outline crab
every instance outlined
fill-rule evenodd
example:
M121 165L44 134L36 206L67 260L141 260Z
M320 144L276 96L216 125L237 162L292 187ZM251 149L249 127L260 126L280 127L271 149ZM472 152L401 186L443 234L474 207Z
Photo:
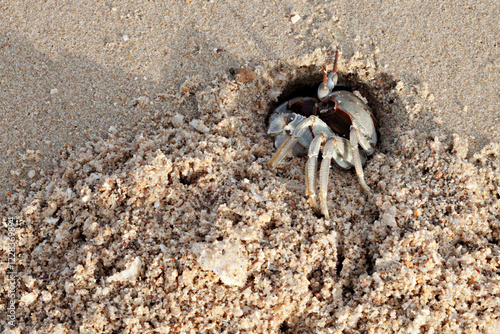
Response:
M308 158L305 168L306 180L306 195L310 204L314 211L329 219L327 203L327 192L330 166L332 158L341 167L347 169L354 167L361 186L365 192L371 195L371 191L364 179L363 167L368 155L372 154L377 143L377 124L370 107L354 94L349 91L335 89L338 81L337 69L338 51L336 51L333 69L331 73L327 74L326 66L323 67L323 80L317 91L317 98L307 97L298 97L290 100L278 106L270 118L268 133L277 136L275 143L277 150L269 162L270 167L275 168L291 151L295 154L303 154L307 152ZM319 171L319 207L317 201L316 190L317 186L316 179L318 157L321 150L322 159Z

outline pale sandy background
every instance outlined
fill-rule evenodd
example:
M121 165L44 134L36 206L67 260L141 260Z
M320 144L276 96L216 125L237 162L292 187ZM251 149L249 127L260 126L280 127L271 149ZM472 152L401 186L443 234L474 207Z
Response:
M356 225L356 217L364 217L367 228L378 221L390 227L389 213L400 227L406 224L398 212L422 210L429 218L413 228L420 232L444 213L432 211L439 205L409 189L407 196L422 204L398 202L387 187L393 173L397 188L417 182L424 194L429 183L410 171L431 160L438 164L440 175L463 175L456 180L436 186L436 197L453 204L448 210L477 205L484 227L484 243L469 244L452 265L460 272L468 262L461 257L487 248L489 253L481 260L487 272L482 285L498 284L500 273L498 211L498 143L500 139L500 7L497 1L257 1L189 1L79 1L66 4L58 1L0 1L0 166L2 215L22 215L34 229L23 227L20 248L24 271L18 294L27 296L20 305L21 332L89 331L83 324L99 318L98 332L156 331L161 332L241 331L256 332L359 332L375 327L373 321L364 319L374 300L358 300L358 305L345 304L345 314L338 310L318 311L316 319L308 313L334 303L334 291L318 304L281 299L279 311L273 301L252 305L250 295L270 284L258 277L271 267L255 263L258 245L267 248L269 219L252 226L253 217L269 216L273 226L289 219L284 234L298 228L300 237L314 244L315 233L326 233L336 253L315 258L300 278L311 296L327 284L311 288L318 271L316 261L342 262L347 255L350 224ZM265 163L273 152L272 139L266 135L265 116L288 81L309 77L324 63L329 63L337 46L341 52L340 72L352 74L366 86L359 88L373 104L381 125L382 142L377 156L367 168L367 180L379 195L374 199L364 199L351 172L342 172L330 189L331 210L338 221L335 227L312 215L304 199L303 158L293 158L298 172L269 171ZM206 183L228 194L241 185L241 199L231 203L232 195L207 197L207 205L192 204L191 210L202 213L187 222L204 226L192 240L168 233L143 247L154 247L173 238L182 240L163 252L177 261L185 260L191 263L176 262L176 274L148 274L166 270L167 264L145 269L152 259L136 239L151 228L140 225L132 235L99 244L93 240L105 232L85 232L90 222L79 222L77 217L88 209L53 195L70 187L77 197L104 185L104 177L94 185L78 165L78 156L89 140L95 148L85 160L106 176L125 182L145 166L160 164L168 175L182 159L177 178L162 181L176 189L169 197L185 197L184 204L168 201L145 186L139 197L153 196L159 204L150 208L144 203L136 207L161 211L165 221L186 219L170 215L168 206L181 207L200 189L199 177L219 173ZM172 307L174 295L163 297L163 306L153 312L154 305L137 299L139 292L152 284L149 279L161 277L164 284L190 269L196 277L204 255L194 245L205 242L215 247L225 239L235 241L237 252L249 254L248 279L243 287L222 284L216 275L210 278L200 293L223 309L215 312L209 301L198 308L207 321L194 322L195 311ZM494 289L477 297L483 310L467 321L431 321L420 306L387 318L399 322L376 332L421 331L453 332L498 330L500 291ZM118 251L104 267L103 278L126 268L142 253L141 286L98 293L108 281L99 278L80 289L67 288L67 276L75 280L96 261L94 256L123 243L125 251ZM219 235L210 228L226 203L239 218L226 218L260 230L250 238L228 232ZM291 192L291 205L277 189L262 196L277 206L257 209L246 218L234 207L239 200L246 213L253 208L243 195L276 188L281 184ZM53 247L53 234L64 219L64 230L80 226L85 237L69 232L85 249L69 241L45 253L40 247ZM49 261L34 266L34 248L49 259L55 253L77 252L58 272L44 273L58 265ZM468 202L451 187L475 176L482 192ZM231 72L243 64L254 70L258 78L248 83L235 83ZM249 172L239 176L212 171L211 166L230 165ZM96 152L105 145L124 148L123 159ZM349 294L358 293L359 267L350 274ZM450 308L470 309L473 302L460 308L456 296L451 296ZM445 227L436 234L438 248L445 244ZM429 148L438 153L441 141L444 147L441 157L427 158ZM299 232L318 221L321 227L315 232ZM130 305L128 311L107 310L123 303ZM68 174L66 167L75 168L70 181L59 181ZM144 160L126 164L135 154L144 154ZM208 125L208 130L191 123L195 118ZM333 203L346 186L344 202ZM340 208L353 205L347 219ZM285 275L286 261L274 266ZM381 270L377 265L367 271L368 277ZM404 232L393 240L403 246ZM56 290L66 288L65 295L58 295L46 286ZM121 294L127 294L127 301L112 300ZM240 162L250 152L257 159ZM296 226L295 219L305 222L302 230ZM210 150L212 140L223 145ZM160 148L167 158L153 154ZM102 227L106 218L95 218ZM295 261L301 262L297 245ZM464 311L458 311L456 318L464 318ZM388 241L380 235L373 240ZM53 200L58 209L49 209ZM203 163L204 155L213 160ZM47 305L58 305L46 312ZM196 288L184 293L194 295ZM289 295L296 291L290 284Z

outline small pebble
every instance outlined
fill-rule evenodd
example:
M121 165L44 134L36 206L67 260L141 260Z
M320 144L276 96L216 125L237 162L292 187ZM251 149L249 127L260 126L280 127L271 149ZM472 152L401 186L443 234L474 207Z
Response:
M200 132L205 133L207 133L211 130L205 125L204 125L203 121L197 119L193 119L189 124L194 128Z
M241 66L236 72L235 76L235 80L242 83L248 82L254 80L256 77L255 72L253 71L249 68L245 66Z
M291 16L291 20L292 24L294 24L298 22L301 19L300 15L296 14L295 14Z

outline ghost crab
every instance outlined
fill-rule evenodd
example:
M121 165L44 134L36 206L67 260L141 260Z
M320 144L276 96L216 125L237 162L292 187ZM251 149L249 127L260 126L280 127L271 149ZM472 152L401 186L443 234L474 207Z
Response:
M338 50L335 54L334 68L331 73L327 75L326 66L323 67L323 80L317 91L317 98L299 97L290 100L280 105L271 116L268 134L277 135L275 144L278 149L269 162L270 168L275 168L285 157L290 152L298 154L308 150L308 159L305 170L306 176L306 194L313 209L329 220L326 198L331 158L341 167L347 169L354 167L362 188L370 195L371 191L365 181L362 166L365 162L367 155L371 155L377 142L377 123L370 108L359 98L351 92L343 90L334 90L338 80L337 70ZM321 150L322 158L319 174L319 208L316 199L316 175L318 155Z

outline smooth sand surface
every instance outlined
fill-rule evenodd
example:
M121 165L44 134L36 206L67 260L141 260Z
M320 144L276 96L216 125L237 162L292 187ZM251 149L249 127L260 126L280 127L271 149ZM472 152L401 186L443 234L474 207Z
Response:
M3 229L0 240L4 255L1 266L0 331L16 333L456 333L500 333L500 26L498 1L469 2L267 1L232 2L191 0L170 2L2 2L0 26L0 195ZM359 92L375 112L381 137L376 150L364 167L366 181L375 195L363 194L354 171L332 166L328 193L329 221L314 214L305 196L304 157L289 156L274 170L267 165L275 150L273 137L267 134L267 119L279 102L320 84L322 65L332 68L333 55L338 48L340 84ZM8 317L13 300L16 318L11 323ZM16 253L16 267L8 267L11 253ZM21 220L9 230L9 217ZM15 252L10 238L13 227Z

